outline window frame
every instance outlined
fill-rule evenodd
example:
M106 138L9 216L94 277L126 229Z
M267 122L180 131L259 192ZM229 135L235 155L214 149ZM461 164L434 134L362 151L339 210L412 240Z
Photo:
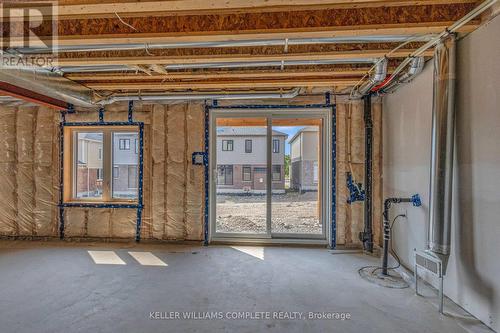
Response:
M252 167L248 165L244 165L242 168L242 181L245 182L252 182ZM249 175L249 179L245 179L245 169L247 169L250 171L247 174Z
M63 181L63 203L114 204L138 204L141 199L140 190L140 182L138 178L137 190L136 198L113 198L113 183L116 179L113 172L113 133L137 133L138 139L140 139L142 131L139 123L134 123L130 125L116 125L109 123L101 125L75 125L63 125L64 137L64 156L62 173ZM97 132L103 134L102 155L102 168L103 172L102 189L102 196L97 198L78 198L76 195L76 187L78 160L78 146L77 134L83 132ZM140 154L137 154L137 174L139 179L140 167Z
M222 140L222 151L234 151L234 140L230 139L226 140ZM229 148L229 143L231 143L231 149L227 149ZM226 149L224 149L224 143L226 143Z
M135 187L131 187L130 178L130 171L131 167L135 167L137 176L138 176L138 170L138 165L127 165L128 172L127 173L127 183L128 189L132 189L137 190L138 188L138 177L137 178L135 181Z
M272 147L273 153L279 153L280 151L280 139L273 138L272 141ZM277 145L274 144L277 142Z
M126 138L119 138L119 150L123 150L128 151L130 150L130 139ZM123 149L122 146L122 142L124 142Z
M102 181L104 180L103 173L103 168L98 168L97 171L97 179L98 181Z
M245 153L252 153L253 151L253 144L252 139L245 139ZM248 144L249 142L249 146L248 148Z
M113 179L118 179L120 175L120 170L119 166L113 166L112 175ZM116 173L115 171L115 167L117 171Z
M282 180L282 165L278 164L274 164L276 165L272 165L271 174L271 178L273 182L281 182ZM279 168L279 179L275 179L274 176L274 175L278 173L277 171L275 174L274 168L277 167Z
M217 183L218 185L227 186L233 186L234 184L234 169L233 165L228 164L224 164L222 165L218 165L217 168ZM224 178L224 183L220 183L219 180L219 169L220 167L223 171L224 169L224 173L223 180ZM227 170L230 169L231 171L231 182L229 183L227 183L227 178L228 178L227 174Z

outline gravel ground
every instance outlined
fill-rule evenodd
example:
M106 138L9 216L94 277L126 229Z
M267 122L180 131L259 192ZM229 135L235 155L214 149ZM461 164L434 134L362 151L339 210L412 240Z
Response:
M296 192L289 192L285 194L276 194L272 196L272 231L278 233L294 233L321 234L322 228L318 215L318 211L317 192L307 192L303 194ZM266 229L266 196L262 195L225 195L217 195L217 232L234 232L257 233L265 233Z

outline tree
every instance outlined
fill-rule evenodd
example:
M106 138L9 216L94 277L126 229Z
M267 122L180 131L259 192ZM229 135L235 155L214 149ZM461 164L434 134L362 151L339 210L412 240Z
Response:
M289 173L291 158L290 160L290 155L285 155L284 161L285 165L284 168L285 166L285 178L289 178Z

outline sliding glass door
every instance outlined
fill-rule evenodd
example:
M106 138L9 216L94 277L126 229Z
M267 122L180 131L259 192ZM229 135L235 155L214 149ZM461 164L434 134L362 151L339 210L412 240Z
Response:
M268 235L267 216L268 215L266 170L267 166L267 118L230 118L216 118L215 166L216 202L216 217L215 232L223 234L238 234L259 237Z
M271 234L281 237L293 237L300 235L305 237L312 236L319 236L323 235L321 183L322 119L318 118L299 119L281 118L273 118L272 123L273 137L278 138L282 133L287 135L284 142L273 139L273 161L271 178L273 189L271 199Z
M329 109L303 112L254 110L251 114L235 110L229 111L212 110L211 127L210 168L212 172L211 185L211 239L237 238L254 239L303 239L326 240L329 205L325 205L329 197L329 178L325 168L331 162L325 149L328 144L329 122Z

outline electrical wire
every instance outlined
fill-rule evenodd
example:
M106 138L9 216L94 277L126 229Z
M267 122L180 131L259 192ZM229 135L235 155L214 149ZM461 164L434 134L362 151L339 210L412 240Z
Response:
M399 257L393 248L392 243L393 236L392 233L394 224L397 220L398 218L402 217L406 217L406 215L404 214L399 214L393 218L392 222L390 225L390 244L389 249L390 247L390 251L389 253L393 256L397 263L397 265L392 267L388 267L387 269L390 270L394 270L400 267L401 265L401 261ZM373 269L370 274L374 274L377 271L382 269L383 267L379 266L369 265L361 267L358 271L358 274L361 275L361 271L365 270L366 269L373 268Z

